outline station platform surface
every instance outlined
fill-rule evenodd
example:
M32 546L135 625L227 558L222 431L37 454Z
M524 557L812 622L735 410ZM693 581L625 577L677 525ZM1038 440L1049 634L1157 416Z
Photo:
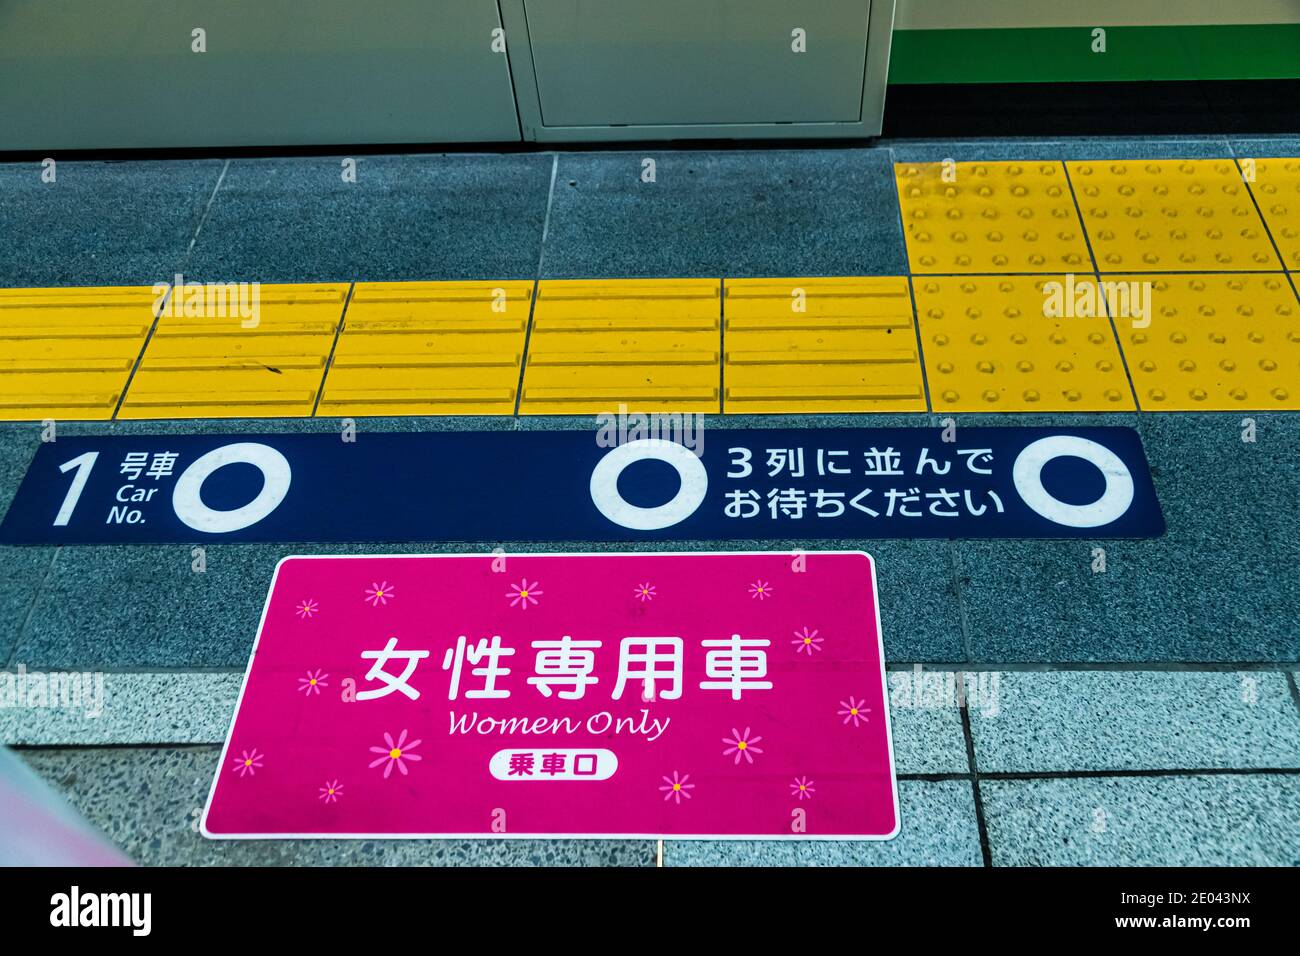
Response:
M347 416L363 431L592 429L595 411L698 411L709 428L1122 423L1140 432L1168 530L1153 540L842 540L674 543L671 550L860 548L877 560L904 829L890 843L666 843L662 864L1300 864L1300 359L1300 139L882 141L873 147L357 155L355 183L341 179L342 156L58 162L55 182L43 182L39 162L0 164L0 508L7 508L51 418L62 435L335 431ZM0 547L0 666L104 672L109 699L101 717L0 707L0 742L9 744L133 857L144 863L657 864L655 841L205 841L194 827L217 763L274 565L285 554L593 550L588 542L377 542L354 545L207 544L207 571L193 573L189 545ZM182 274L186 283L262 282L259 326L213 336L155 301L152 288ZM1043 321L1044 284L1069 276L1076 285L1132 282L1151 290L1151 324L1114 310ZM972 692L939 704L914 692L925 681L972 686ZM793 321L785 302L801 292L811 305ZM1106 548L1107 571L1093 573L1095 546Z

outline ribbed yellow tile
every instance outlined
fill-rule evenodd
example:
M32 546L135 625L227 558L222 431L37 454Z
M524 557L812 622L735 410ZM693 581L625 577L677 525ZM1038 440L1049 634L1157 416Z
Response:
M1300 158L1271 158L1267 159L1245 159L1238 161L1255 176L1253 180L1247 179L1248 184L1257 201L1270 232L1281 253L1287 270L1300 271Z
M888 411L925 411L926 403L910 296L905 277L730 279L724 283L725 345L725 412L733 413Z
M718 412L720 372L720 281L704 279L668 279L660 280L548 280L540 282L526 361L520 412L526 414L559 414L616 411L621 403L636 412Z
M895 173L911 271L916 274L1023 273L1051 273L1091 269L1088 251L1062 163L1018 161L896 164Z
M1117 281L1149 284L1151 306L1149 324L1115 321L1141 408L1148 411L1300 409L1300 307L1284 274L1119 275L1106 277Z
M76 419L110 420L152 325L156 303L154 292L149 287L0 289L0 420Z
M1064 277L921 277L913 283L932 407L936 411L1133 411L1135 405L1109 319L1101 305L1095 278L1085 277L1069 288L1089 286L1092 306L1054 318L1047 311L1067 312L1066 307L1051 306L1049 282L1064 282ZM1062 294L1061 301L1079 302L1083 296Z
M1071 162L1067 165L1100 272L1136 271L1275 270L1281 268L1240 171L1232 160L1146 160L1099 162Z
M513 414L534 286L530 281L489 282L358 283L350 300L344 330L339 337L318 410L319 415L398 415Z
M161 317L119 413L120 418L196 418L310 416L343 312L349 285L260 285L255 318L245 319L227 303L223 317L210 305L190 305L180 294Z

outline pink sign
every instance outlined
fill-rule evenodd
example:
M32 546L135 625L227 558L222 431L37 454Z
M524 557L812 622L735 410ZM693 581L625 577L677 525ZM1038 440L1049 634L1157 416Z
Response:
M873 561L862 552L290 557L277 566L242 692L202 823L208 837L514 837L890 838L899 822Z

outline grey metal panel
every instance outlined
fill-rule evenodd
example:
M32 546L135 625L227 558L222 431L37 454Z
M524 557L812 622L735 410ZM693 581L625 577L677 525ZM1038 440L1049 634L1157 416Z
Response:
M545 126L662 125L858 121L861 110L861 92L867 41L869 3L861 0L639 0L524 0L528 32ZM807 50L795 53L793 31L804 30Z
M721 120L712 122L632 123L625 119L610 120L623 125L587 125L555 126L543 121L541 98L533 60L531 18L537 5L551 0L500 0L502 14L511 43L510 55L524 140L547 142L618 141L717 138L860 138L877 135L881 130L895 0L824 0L811 4L794 0L778 5L792 13L781 14L782 19L805 20L793 25L809 30L809 53L791 56L811 56L819 34L808 27L803 11L834 7L857 12L869 11L865 69L846 84L855 91L850 95L837 90L837 95L857 97L861 113L853 120L831 122L783 122L770 111L765 116L761 108L764 97L754 97L751 106L758 107L753 120ZM740 87L739 98L747 97L743 87L754 82L750 75L729 76L724 84L730 91ZM606 4L633 11L638 0L602 0ZM660 13L664 7L655 0L645 0L645 5ZM760 6L769 14L777 5L764 1ZM717 5L720 0L700 0L695 4ZM667 99L662 91L651 90L652 97ZM784 30L785 50L789 50L789 29ZM755 4L742 4L752 18ZM588 74L587 83L594 86L601 82ZM688 100L696 94L688 85L685 95ZM560 0L572 7L574 0ZM634 44L637 35L628 34Z
M499 141L520 139L507 56L491 51L492 30L501 24L495 0L113 0L0 0L0 149L38 149ZM191 52L191 30L206 29L207 53Z

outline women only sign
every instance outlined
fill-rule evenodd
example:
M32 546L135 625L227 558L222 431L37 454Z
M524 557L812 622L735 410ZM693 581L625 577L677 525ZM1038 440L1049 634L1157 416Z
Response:
M899 827L874 566L861 552L761 553L290 557L276 570L231 730L203 817L203 833L212 838L341 837L658 837L828 839L890 838Z

